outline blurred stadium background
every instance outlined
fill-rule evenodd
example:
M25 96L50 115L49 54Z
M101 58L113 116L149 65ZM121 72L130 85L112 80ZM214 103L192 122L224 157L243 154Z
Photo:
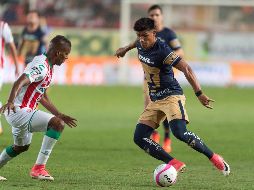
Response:
M169 26L176 31L182 43L186 59L193 67L201 83L208 85L221 86L236 85L247 86L254 85L254 66L253 61L254 39L253 34L254 4L254 0L227 0L221 1L215 0L205 1L201 0L167 1L149 0L151 1L129 0L124 1L116 0L104 0L84 1L80 0L72 1L58 0L54 1L46 0L42 1L36 0L1 0L0 13L0 19L7 21L10 25L14 34L16 42L18 43L21 31L26 20L26 12L30 9L38 9L42 16L42 25L48 33L48 39L57 34L64 34L72 41L73 47L69 61L64 67L58 69L54 79L54 83L63 84L107 85L118 84L129 84L134 85L141 84L143 79L141 68L136 58L136 52L133 50L129 57L122 60L118 60L113 56L116 49L121 45L126 45L129 41L134 39L135 35L131 29L133 24L136 19L142 16L146 16L146 11L149 6L154 3L159 3L163 6L164 12L164 21L166 26ZM11 82L15 78L12 74L5 77L5 82ZM186 83L183 76L176 72L177 77L182 84ZM11 64L6 64L5 68L7 73L13 68Z
M127 58L119 60L113 56L116 49L120 46L135 38L135 34L131 30L134 20L142 16L146 16L146 10L151 4L159 3L163 6L165 25L173 28L181 40L187 61L191 64L203 86L205 92L215 100L214 110L207 110L200 105L191 88L184 88L187 99L186 107L191 120L189 128L201 136L211 148L222 154L229 163L232 169L232 175L228 178L223 177L208 163L207 159L187 147L173 137L173 155L187 164L187 172L179 177L178 183L170 189L189 190L205 189L220 190L233 190L254 189L253 181L254 175L253 160L254 156L253 145L253 103L254 83L254 37L253 33L254 25L254 0L184 0L178 1L164 0L124 0L77 0L73 1L61 0L0 0L0 19L7 21L10 25L18 43L26 18L26 12L30 9L38 9L43 17L42 23L48 33L48 39L57 34L66 35L73 43L71 55L67 63L58 68L55 73L54 83L59 85L53 85L49 92L53 102L57 105L62 112L74 116L78 121L78 127L74 129L66 128L63 136L55 148L48 164L48 169L55 178L54 183L36 183L30 179L28 173L37 155L41 142L42 134L35 134L32 145L28 153L23 154L1 170L1 174L9 179L6 183L1 184L0 189L83 189L115 189L138 190L157 189L152 178L152 173L155 167L161 163L146 155L135 146L132 140L133 131L138 117L143 108L142 87L143 74L135 51L131 51ZM0 150L12 143L10 128L3 118L4 133L0 138ZM5 64L5 82L10 83L14 82L14 76L12 60L7 57L10 64ZM0 97L3 102L7 99L11 85L3 85ZM176 71L176 75L182 84L186 84L185 78ZM24 67L20 59L20 68Z

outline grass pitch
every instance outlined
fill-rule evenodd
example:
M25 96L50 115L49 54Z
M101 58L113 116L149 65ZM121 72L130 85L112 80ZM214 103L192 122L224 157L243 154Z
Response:
M42 133L34 133L33 141L29 151L12 160L8 165L1 169L0 175L4 176L9 180L0 184L0 189L12 190L19 189L29 190L44 189L82 189L94 190L98 189L107 190L118 189L133 190L159 189L153 181L153 171L161 162L152 158L139 149L133 142L133 134L137 120L143 108L142 89L138 87L98 87L76 86L53 86L49 93L53 102L63 112L77 118L79 127L72 129L67 127L52 153L47 165L48 170L55 178L54 182L37 181L29 178L29 172L36 159L42 139ZM207 88L203 91L211 98L217 100L214 104L214 110L207 109L199 103L191 89L184 89L187 100L186 108L191 122L187 128L199 135L212 150L223 155L230 165L232 172L229 177L225 177L212 166L205 156L199 154L172 136L173 146L172 156L186 163L187 169L185 173L179 175L177 183L168 189L189 190L233 190L254 189L254 171L253 167L254 151L253 147L254 117L253 99L254 89L231 88ZM10 128L2 117L4 133L0 138L0 146L1 150L8 145L12 144L12 138ZM0 95L2 102L6 101L11 85L5 85ZM163 129L158 129L163 137Z

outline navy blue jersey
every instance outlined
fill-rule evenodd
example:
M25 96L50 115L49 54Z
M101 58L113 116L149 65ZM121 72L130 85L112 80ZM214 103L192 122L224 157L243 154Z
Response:
M163 30L160 31L156 33L156 37L167 44L168 45L169 45L172 50L176 50L182 47L181 46L181 45L177 43L177 44L172 43L173 40L178 39L176 33L172 30L166 27L164 27Z
M44 43L43 41L43 37L46 35L40 27L35 31L33 32L29 32L25 27L22 33L22 38L24 42L24 49L26 50L25 54L26 58L25 62L28 63L35 57L33 56L40 55L45 52L46 48Z
M182 89L177 81L174 77L173 68L171 68L179 62L181 58L175 54L171 48L166 44L158 39L157 39L153 47L149 49L143 49L139 41L137 41L138 57L142 65L149 90L149 94L152 101L159 100L171 95L182 95L183 93Z

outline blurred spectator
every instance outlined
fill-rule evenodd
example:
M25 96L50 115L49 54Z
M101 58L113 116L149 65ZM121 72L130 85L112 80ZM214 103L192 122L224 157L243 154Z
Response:
M8 23L12 23L18 20L16 7L18 6L15 4L10 4L3 14L3 20L7 22Z
M46 50L46 35L45 31L43 31L40 25L40 17L38 12L34 10L31 10L27 15L27 22L25 27L23 30L21 38L21 42L20 46L18 50L18 54L21 55L21 54L25 56L25 64L27 64L31 62L34 57L34 56L39 55L45 52Z

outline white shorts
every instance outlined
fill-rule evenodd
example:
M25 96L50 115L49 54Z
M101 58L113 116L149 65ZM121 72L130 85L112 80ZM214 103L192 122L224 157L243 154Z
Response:
M12 110L8 116L7 114L7 110L5 113L5 117L7 121L11 126L12 128L12 132L14 140L14 144L18 146L22 146L30 144L32 139L32 133L35 132L44 132L47 130L50 119L54 117L54 115L38 110L32 110L29 108L24 108L20 109L19 107L16 108L16 112L15 114Z

